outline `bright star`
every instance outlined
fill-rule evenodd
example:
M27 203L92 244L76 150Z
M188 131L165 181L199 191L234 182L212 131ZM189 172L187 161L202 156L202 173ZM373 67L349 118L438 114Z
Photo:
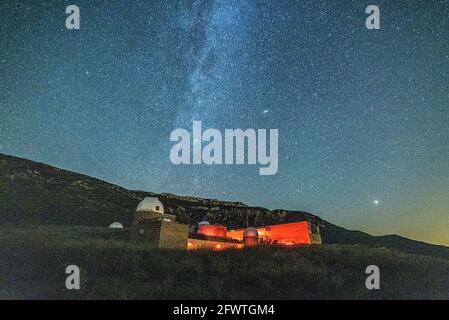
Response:
M378 200L374 200L374 204L377 206L379 203L379 201Z

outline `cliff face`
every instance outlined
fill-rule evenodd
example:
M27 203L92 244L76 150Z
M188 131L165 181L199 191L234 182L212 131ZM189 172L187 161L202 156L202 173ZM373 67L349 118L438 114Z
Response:
M160 198L166 206L166 211L177 216L178 221L190 224L196 224L200 221L205 220L211 223L219 223L231 228L240 228L248 226L261 226L289 222L309 220L318 223L321 219L309 213L297 211L275 210L272 211L265 208L244 206L240 205L233 205L217 202L214 200L205 200L182 202L175 198L168 198L160 194Z
M240 202L230 202L175 195L167 193L159 194L149 192L128 190L118 186L97 179L27 160L0 154L0 224L44 224L106 226L117 220L127 226L131 224L132 217L139 202L146 196L157 196L165 206L166 212L177 216L177 221L189 224L195 224L205 219L213 223L220 223L232 228L243 227L248 224L259 226L290 221L300 221L306 219L316 220L319 218L304 212L291 212L283 210L270 211L264 208L249 207Z
M166 193L160 194L149 192L128 190L116 185L83 175L71 172L28 160L0 154L0 225L29 225L34 224L57 225L107 226L116 220L129 227L138 204L146 196L159 197L165 207L167 213L176 215L178 221L192 225L204 220L225 225L229 228L238 228L248 226L261 226L279 223L309 220L320 225L323 243L358 244L396 248L404 251L449 257L449 248L432 245L395 236L375 237L363 232L347 230L324 220L312 214L300 211L274 210L248 206L239 202L230 202L175 195Z

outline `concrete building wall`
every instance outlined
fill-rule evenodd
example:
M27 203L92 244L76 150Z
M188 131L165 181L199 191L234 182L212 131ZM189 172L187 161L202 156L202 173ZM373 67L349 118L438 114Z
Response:
M161 225L161 221L153 220L142 220L135 223L132 228L131 235L131 240L134 241L143 242L147 243L151 245L158 246L159 244Z
M188 225L174 222L161 221L161 225L160 232L159 247L165 248L178 249L186 249L188 241L189 227Z
M322 241L320 233L320 229L318 225L311 225L310 228L310 238L311 244L322 244Z
M131 238L134 241L145 243L163 248L186 249L189 229L189 225L166 221L162 218L157 219L141 220L134 224L132 229Z
M322 242L320 234L311 234L311 244L322 244Z
M195 239L189 238L188 240L188 244L187 248L190 250L201 249L216 250L220 250L234 248L243 248L243 244L229 242L215 241L211 240Z
M163 214L157 212L147 211L139 211L141 212L136 212L133 218L132 225L133 226L134 226L138 225L141 221L152 220L156 220L161 218L167 221L173 221L173 223L176 219L175 215Z

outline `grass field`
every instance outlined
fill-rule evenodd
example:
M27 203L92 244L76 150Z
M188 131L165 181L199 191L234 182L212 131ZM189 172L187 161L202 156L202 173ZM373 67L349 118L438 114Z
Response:
M18 228L0 227L0 299L208 299L449 299L449 259L407 254L390 249L359 246L329 245L293 247L263 247L219 252L201 251L167 250L129 243L127 231L101 228L73 227L29 227ZM368 291L365 286L365 268L370 264L379 265L381 272L381 290ZM65 268L69 265L78 265L81 270L81 290L67 290L65 286Z

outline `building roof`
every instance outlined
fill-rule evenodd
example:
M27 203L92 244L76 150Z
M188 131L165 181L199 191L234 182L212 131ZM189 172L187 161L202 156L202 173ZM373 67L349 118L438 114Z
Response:
M123 229L123 225L119 222L114 222L110 224L109 227L110 228L119 229Z
M136 211L141 212L146 212L150 211L155 212L164 213L164 207L157 197L146 197L145 199L140 202L138 206Z

